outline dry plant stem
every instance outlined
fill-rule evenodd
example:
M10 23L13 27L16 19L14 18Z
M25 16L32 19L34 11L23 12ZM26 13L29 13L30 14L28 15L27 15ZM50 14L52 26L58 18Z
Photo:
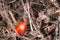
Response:
M23 2L23 0L21 0L24 10L28 15L29 19L31 31L33 31L33 28L31 22L30 12L27 11L26 7ZM30 14L28 14L28 13L29 13Z
M30 18L31 23L36 31L37 31L36 27L33 22L31 18L31 15ZM28 0L27 2L27 6L28 12L29 14L27 15L30 15L29 6Z
M22 36L22 38L25 38L26 40L30 40L32 39Z
M10 2L8 3L12 3L16 1L17 0L14 0Z
M58 10L56 11L54 12L56 13L60 12L60 10Z
M59 4L56 2L52 3L58 8L59 8Z
M35 30L40 34L40 30L39 32L36 27L32 21L32 24Z
M9 13L14 23L14 25L18 25L16 24L17 22L11 10L9 10ZM19 35L15 29L13 28L15 30L16 34L16 36L20 36Z
M16 19L15 19L13 14L11 10L9 10L9 13L15 25L15 23L17 23Z
M60 12L60 10L57 10L54 12L50 14L52 15L56 14Z
M29 18L31 22L31 23L36 31L37 31L36 27L33 22L31 18L29 9L29 4L27 0L27 4L28 14L29 12L28 16L30 16Z

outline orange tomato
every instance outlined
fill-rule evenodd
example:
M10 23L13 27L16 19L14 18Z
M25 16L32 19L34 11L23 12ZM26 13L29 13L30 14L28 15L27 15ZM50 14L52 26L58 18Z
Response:
M25 22L18 22L16 27L15 28L17 32L17 33L21 35L21 34L25 33L26 29L27 31L27 26Z

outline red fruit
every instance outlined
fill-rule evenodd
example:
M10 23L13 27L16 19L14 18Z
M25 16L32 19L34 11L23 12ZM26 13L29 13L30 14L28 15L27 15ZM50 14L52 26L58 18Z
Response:
M22 35L21 34L25 33L26 29L27 31L27 26L25 22L18 22L17 26L15 28L18 33L18 34Z

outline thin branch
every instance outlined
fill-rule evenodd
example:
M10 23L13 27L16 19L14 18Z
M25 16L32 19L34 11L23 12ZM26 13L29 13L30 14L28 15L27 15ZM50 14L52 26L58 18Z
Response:
M33 30L33 28L31 23L31 19L29 10L29 6L28 9L28 12L26 6L24 5L23 0L21 0L24 10L27 14L29 18L30 26L32 32ZM26 5L28 6L30 5Z
M16 22L17 24L17 22L11 10L9 10L9 13L15 25Z

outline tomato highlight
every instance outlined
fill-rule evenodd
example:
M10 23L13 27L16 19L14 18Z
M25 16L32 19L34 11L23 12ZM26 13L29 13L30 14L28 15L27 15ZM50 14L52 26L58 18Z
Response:
M20 35L25 33L27 29L27 26L25 22L18 22L16 27L15 28L18 34L20 34Z

